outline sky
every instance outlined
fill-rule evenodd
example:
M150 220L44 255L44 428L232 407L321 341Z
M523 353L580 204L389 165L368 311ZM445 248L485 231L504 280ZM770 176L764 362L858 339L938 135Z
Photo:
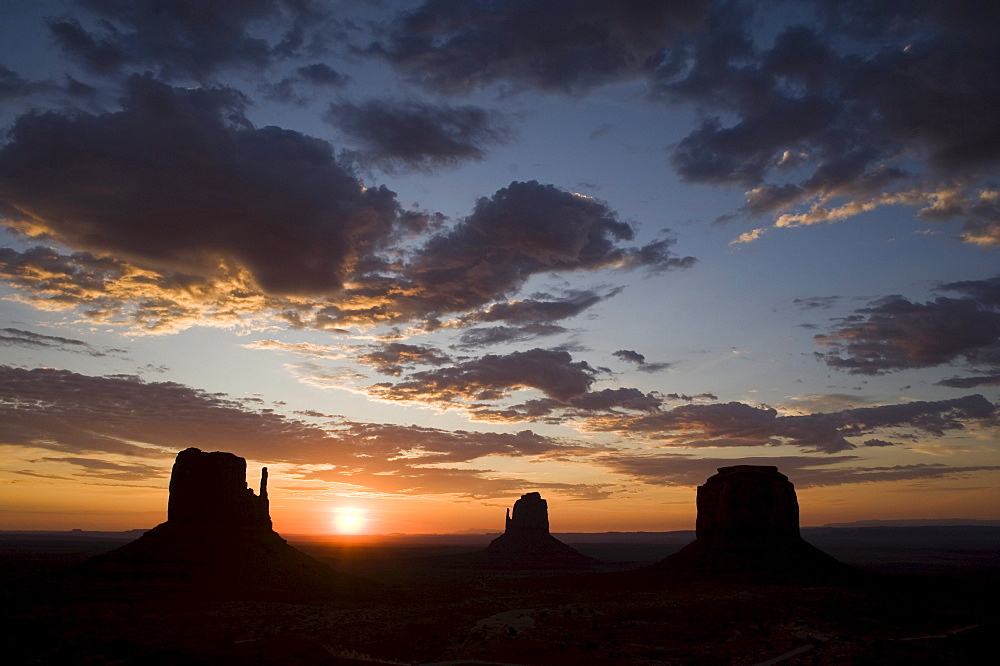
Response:
M439 533L501 528L504 511L522 493L537 491L548 500L553 531L657 531L693 528L695 487L724 465L775 465L797 486L803 526L873 519L1000 518L1000 45L1000 5L991 1L774 1L433 0L409 2L289 0L1 0L0 19L0 529L134 530L163 521L172 458L185 447L229 451L247 459L250 484L268 466L272 518L282 534Z

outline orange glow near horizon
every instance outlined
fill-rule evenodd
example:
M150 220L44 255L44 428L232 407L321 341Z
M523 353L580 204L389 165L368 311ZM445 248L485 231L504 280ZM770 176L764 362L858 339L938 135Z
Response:
M339 534L355 534L359 532L363 529L365 522L365 511L354 507L340 507L335 510L335 525Z

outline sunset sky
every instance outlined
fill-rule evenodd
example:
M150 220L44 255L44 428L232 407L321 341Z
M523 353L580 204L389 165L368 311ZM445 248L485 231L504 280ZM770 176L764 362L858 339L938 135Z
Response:
M529 490L548 498L553 531L656 531L693 528L695 487L722 465L775 464L797 487L804 525L871 519L1000 517L1000 3L877 0L609 2L605 0L430 0L426 2L283 0L0 0L0 529L146 529L165 519L170 464L184 447L228 451L247 458L251 485L267 465L274 526L280 533L425 533L502 528L504 508Z

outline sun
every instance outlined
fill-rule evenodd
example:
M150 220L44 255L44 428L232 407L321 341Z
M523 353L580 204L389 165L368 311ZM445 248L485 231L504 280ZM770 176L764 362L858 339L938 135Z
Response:
M349 534L358 532L363 527L364 521L363 510L351 507L342 507L335 509L336 516L335 520L338 530L342 533Z

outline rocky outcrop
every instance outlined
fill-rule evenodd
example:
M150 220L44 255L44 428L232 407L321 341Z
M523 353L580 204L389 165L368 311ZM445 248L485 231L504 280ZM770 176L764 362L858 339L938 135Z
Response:
M492 541L486 549L475 555L475 560L483 565L504 568L579 568L593 566L597 561L582 554L552 536L549 531L548 504L537 491L522 495L515 503L512 510L507 510L504 533Z
M523 495L514 503L513 512L508 508L505 523L505 533L534 533L549 534L548 508L546 500L542 499L539 492L531 492Z
M169 488L168 521L174 524L221 526L268 530L272 528L267 493L267 468L263 467L259 497L246 484L246 460L227 452L204 452L196 448L190 448L178 453L172 471Z
M785 576L820 575L846 571L848 567L801 539L799 527L799 508L793 484L773 466L740 465L722 468L697 489L696 541L659 563L659 567L682 572L732 573L781 577Z
M226 452L203 452L195 447L178 452L171 474L167 520L131 543L85 563L81 571L119 581L140 580L148 584L158 584L187 593L232 595L256 597L317 597L332 592L335 587L334 572L327 566L292 547L272 529L267 492L267 469L263 468L259 495L246 485L246 460Z
M799 509L793 484L773 466L740 465L720 468L718 472L697 489L697 513L696 532L697 538L722 544L743 541L769 541L799 538Z

